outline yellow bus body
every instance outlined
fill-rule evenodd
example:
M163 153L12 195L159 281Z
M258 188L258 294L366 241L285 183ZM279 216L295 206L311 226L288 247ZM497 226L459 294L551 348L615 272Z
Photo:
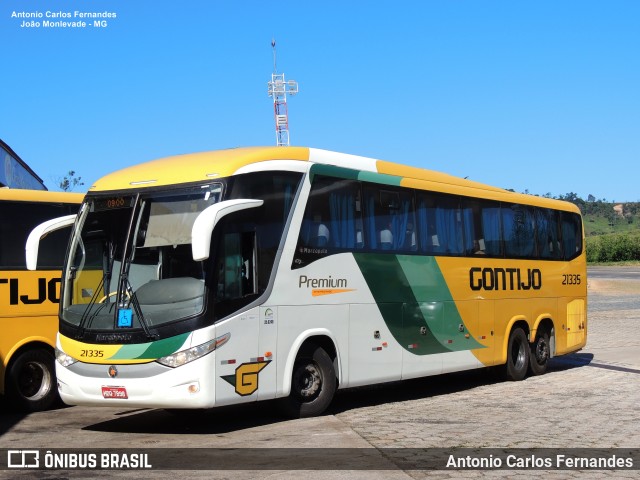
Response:
M34 227L43 221L47 217L35 218L21 217L17 235L13 233L13 226L6 223L0 248L11 248L11 252L21 256L19 260L12 257L12 265L6 265L4 261L0 265L0 394L7 393L7 371L21 354L28 350L41 350L53 355L58 327L58 311L60 295L60 264L55 269L49 268L29 272L24 265L15 266L24 262L25 235ZM11 215L10 208L30 206L35 213L52 206L57 207L65 206L71 211L76 211L84 196L83 194L15 189L0 189L0 203L4 218ZM66 248L66 243L58 246L63 253Z

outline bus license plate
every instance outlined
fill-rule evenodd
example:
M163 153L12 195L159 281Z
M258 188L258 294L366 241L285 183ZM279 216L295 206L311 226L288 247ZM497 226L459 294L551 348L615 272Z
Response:
M102 394L105 399L129 399L125 387L102 386Z

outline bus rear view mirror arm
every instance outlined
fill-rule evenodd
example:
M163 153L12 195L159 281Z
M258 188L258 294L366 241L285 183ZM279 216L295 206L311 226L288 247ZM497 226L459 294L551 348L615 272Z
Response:
M28 236L25 248L26 264L28 270L36 270L37 266L37 261L40 241L43 237L52 232L60 229L72 226L75 221L77 215L73 214L48 220L35 227Z
M192 229L192 252L194 261L202 261L210 257L211 235L217 223L225 216L231 213L242 210L262 206L264 202L263 200L249 199L235 199L220 202L210 206L205 209L199 214L194 223Z

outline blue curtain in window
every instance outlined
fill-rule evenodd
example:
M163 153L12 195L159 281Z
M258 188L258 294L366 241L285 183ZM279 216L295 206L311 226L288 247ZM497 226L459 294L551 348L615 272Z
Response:
M461 223L458 219L459 211L457 208L453 208L437 206L435 210L436 224L436 228L440 247L437 247L437 251L454 254L461 253L463 244Z
M420 200L417 212L418 229L419 235L419 243L421 251L426 253L431 250L428 246L431 244L428 240L429 239L428 235L430 234L428 227L427 216L427 209L424 201Z
M405 241L407 236L407 230L410 218L411 210L411 202L409 198L402 198L399 210L392 216L391 229L393 236L393 249L397 250L410 249L412 245L405 245Z
M330 241L333 246L337 248L354 248L356 239L354 210L355 200L352 192L346 190L344 191L335 191L330 193L329 198L330 213L331 217L330 222L330 228L331 236Z
M473 252L474 230L474 219L473 212L471 208L466 208L462 210L463 217L464 233L464 251L469 253Z
M302 245L310 246L311 230L312 222L308 219L304 219L302 223L300 235Z
M485 251L487 255L501 255L500 211L500 207L486 207L482 209L483 234L485 243Z
M375 203L375 197L372 195L367 195L366 202L367 206L366 210L365 227L367 231L367 237L368 247L372 249L378 249L378 234L376 224L376 220L374 207Z

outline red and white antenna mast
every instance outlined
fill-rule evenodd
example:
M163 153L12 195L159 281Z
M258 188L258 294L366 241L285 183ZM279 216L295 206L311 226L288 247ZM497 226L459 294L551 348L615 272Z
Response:
M293 80L286 81L284 73L280 74L277 73L275 39L272 39L271 45L273 50L273 62L274 68L271 81L268 84L268 95L273 98L277 146L289 146L289 127L287 105L287 94L294 95L298 93L298 83Z

